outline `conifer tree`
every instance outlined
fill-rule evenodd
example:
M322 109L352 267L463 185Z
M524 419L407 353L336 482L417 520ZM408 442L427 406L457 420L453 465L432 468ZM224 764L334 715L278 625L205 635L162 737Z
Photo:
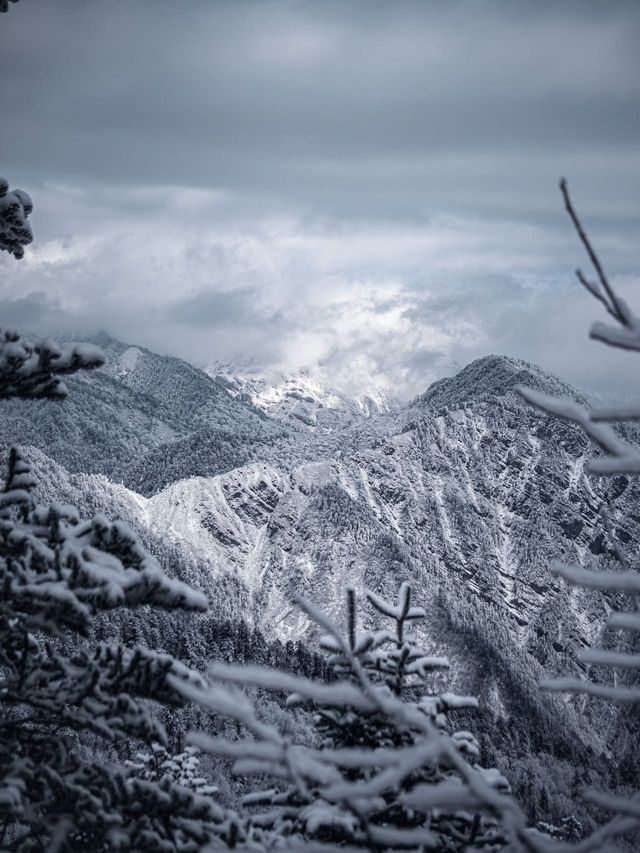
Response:
M271 777L277 783L267 790L249 794L243 801L250 814L236 843L241 850L289 849L315 851L363 850L464 851L483 850L544 851L550 842L528 827L525 816L510 796L508 784L496 769L485 770L478 765L479 747L471 732L450 732L447 717L452 710L477 707L475 698L429 693L425 683L434 671L449 666L445 659L427 654L410 632L410 624L426 616L422 609L411 605L411 588L405 583L395 604L369 591L368 600L379 613L391 620L392 630L358 632L355 593L349 591L347 637L343 637L333 623L306 601L297 599L304 612L326 632L320 644L330 653L329 664L334 680L330 683L310 681L263 667L213 664L210 678L228 685L205 688L171 679L176 689L205 708L236 720L244 726L251 737L234 741L194 732L187 739L204 751L234 759L234 771L245 776ZM259 719L250 700L231 689L232 685L286 692L289 706L311 707L315 715L319 737L318 745L299 744Z
M178 785L189 789L200 796L210 796L218 792L216 787L208 783L206 779L198 774L199 763L198 750L192 746L188 746L179 753L171 754L165 747L158 743L152 743L150 752L140 752L135 756L135 760L125 762L125 765L131 769L137 778L155 781L160 781L167 776Z
M166 744L165 728L151 715L151 701L179 705L185 701L167 679L199 683L199 677L167 655L103 643L90 647L89 641L96 613L122 607L152 606L167 609L205 610L206 598L183 583L164 576L157 561L144 550L134 533L121 521L110 522L102 515L84 521L75 507L60 504L40 505L35 498L36 480L20 449L13 447L10 453L7 477L0 501L0 849L17 853L63 853L112 850L195 853L233 825L233 815L229 819L200 786L184 785L183 775L164 774L159 780L142 778L118 760L118 741ZM100 366L105 361L99 349L82 343L59 347L49 340L33 345L12 330L0 334L0 398L64 399L68 391L59 376ZM18 191L8 194L5 182L0 185L0 248L20 259L31 232L23 220L32 208L27 195Z
M181 582L164 577L156 560L145 552L134 534L121 522L110 523L102 516L82 521L74 507L60 505L40 506L34 498L35 480L22 454L15 447L11 452L7 480L0 498L0 713L0 848L10 851L163 850L197 850L209 837L205 827L223 815L212 803L164 777L157 783L139 779L118 763L111 749L99 747L99 738L110 744L126 738L150 744L167 742L164 729L151 715L148 700L181 705L182 698L168 682L168 676L197 683L199 677L169 657L139 648L133 651L100 642L94 649L80 639L90 635L95 613L118 607L143 605L201 610L207 606L204 597Z

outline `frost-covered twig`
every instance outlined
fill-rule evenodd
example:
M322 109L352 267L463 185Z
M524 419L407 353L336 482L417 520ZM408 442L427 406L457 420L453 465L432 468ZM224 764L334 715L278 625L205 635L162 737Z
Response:
M548 414L574 423L604 451L604 456L591 460L589 467L592 472L603 475L640 473L640 449L619 438L610 424L615 421L640 418L640 406L633 404L608 405L591 410L577 404L572 400L554 398L531 389L520 388L519 392L525 400ZM566 209L594 268L597 280L590 280L578 269L577 276L580 282L606 309L617 322L618 328L597 323L592 326L590 336L613 346L640 351L640 320L613 288L571 202L566 181L562 180L560 186ZM614 593L627 592L636 602L636 613L615 612L607 618L609 628L640 632L640 575L632 567L614 533L608 509L602 508L603 523L616 556L622 568L620 572L602 571L596 572L555 562L551 570L570 584ZM640 653L618 649L594 648L585 650L579 657L587 664L614 668L614 685L602 684L574 678L561 678L540 682L544 690L581 693L617 704L640 704L640 687L632 682L622 686L618 683L617 670L640 673ZM628 800L615 795L589 792L587 799L618 814L572 849L579 853L615 849L610 839L640 830L640 808L638 796Z

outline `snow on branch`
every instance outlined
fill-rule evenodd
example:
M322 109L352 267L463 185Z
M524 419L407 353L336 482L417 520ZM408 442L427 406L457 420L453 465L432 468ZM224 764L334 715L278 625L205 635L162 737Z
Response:
M528 388L518 388L519 393L527 402L548 414L576 424L604 452L604 456L592 459L589 465L591 472L602 475L640 473L640 449L620 439L611 424L617 421L640 419L640 405L627 403L602 406L591 411L569 399L554 398ZM580 658L589 665L614 669L613 684L598 683L569 677L541 681L541 687L546 690L565 693L580 693L619 705L640 704L640 688L632 676L640 670L640 658L633 636L630 641L619 635L616 648L590 648L580 653ZM618 325L594 324L590 332L591 337L620 348L640 351L640 320L613 288L572 204L566 181L562 179L560 187L566 209L595 271L595 279L589 279L581 270L577 270L577 278L587 291L601 303ZM608 627L634 633L640 631L640 574L632 568L613 529L608 510L605 505L601 512L604 528L622 571L590 571L578 566L568 566L556 561L552 565L552 572L574 586L627 595L635 606L635 612L614 612L607 619ZM586 798L602 807L616 813L614 817L572 849L578 853L616 849L610 840L640 829L640 794L629 800L610 794L590 792Z
M293 694L297 701L308 700L320 705L348 704L360 710L371 711L375 706L356 686L345 682L330 684L315 682L265 667L255 666L238 666L217 662L210 665L209 674L213 679L240 685L246 685Z
M590 410L568 398L559 398L519 385L516 390L527 402L546 413L578 425L597 445L609 455L590 460L589 469L594 473L605 475L624 473L640 473L640 449L619 439L612 427L602 423L603 417L594 418Z
M568 566L558 561L553 561L551 569L553 573L563 578L573 585L581 586L594 589L625 591L631 593L640 593L640 574L634 571L618 572L610 572L604 571L596 572L572 566Z
M615 612L607 618L607 625L613 629L624 629L636 632L640 632L640 613Z
M99 367L104 364L104 356L98 347L83 343L69 344L60 346L48 339L32 344L23 339L16 330L0 330L0 398L64 399L68 392L61 376ZM28 217L33 209L33 202L27 193L19 189L10 190L6 179L0 177L0 251L5 251L20 260L24 255L24 247L32 242L33 236ZM0 0L0 12L6 12L9 7L8 0Z
M594 665L640 669L640 654L612 651L596 648L581 651L579 656L582 661L589 664Z
M186 698L173 684L203 688L201 677L170 656L141 648L130 650L118 644L102 643L93 648L79 638L89 636L97 612L123 606L153 605L165 609L205 610L206 598L180 581L164 576L157 561L145 551L135 534L122 521L109 522L103 515L83 521L75 507L56 504L40 506L33 495L37 482L18 448L11 449L8 474L0 498L0 693L2 708L0 731L0 847L9 838L15 853L30 852L35 837L41 850L122 849L144 852L197 850L228 832L233 839L235 822L205 794L208 785L196 775L193 756L183 753L174 760L177 779L166 773L158 780L141 777L96 752L96 736L109 742L124 740L167 746L166 729L151 713L152 703L183 706Z
M396 602L390 602L377 593L366 593L369 603L379 615L391 620L394 630L358 634L356 592L348 590L346 636L312 604L297 596L299 606L326 634L321 643L327 650L334 679L329 685L254 666L213 665L208 675L220 683L207 688L174 679L169 682L183 696L244 725L252 737L234 740L193 731L187 740L202 751L232 759L235 773L270 777L276 784L244 797L244 805L249 811L243 830L243 850L291 849L332 853L352 849L393 850L496 849L540 853L549 849L543 836L528 829L525 816L509 795L509 784L496 769L478 767L479 746L470 731L449 733L447 713L477 707L475 698L429 692L427 685L432 669L445 661L427 654L405 630L405 622L426 618L426 610L411 606L411 588L404 584ZM240 686L293 693L294 705L303 702L314 711L319 745L297 744L291 737L260 721L246 696L231 692Z
M21 259L24 255L24 247L32 242L33 236L28 217L33 209L33 204L29 195L21 189L15 189L10 191L8 181L4 178L0 178L0 251L6 251L17 259ZM0 1L0 11L5 13L10 8L5 0Z
M64 399L68 393L66 386L61 380L61 376L75 373L81 370L90 370L102 366L105 360L102 351L94 345L83 343L71 343L60 346L47 338L33 345L29 343L14 330L0 331L0 398Z
M104 356L99 348L89 344L79 343L60 346L47 339L34 344L28 343L14 330L0 330L0 398L64 399L68 392L61 376L99 367L104 364ZM20 260L24 255L24 247L32 242L33 236L28 218L34 208L29 194L19 189L10 190L6 179L0 177L0 251L5 251ZM7 0L0 0L0 11L6 12L9 7Z
M590 790L586 792L585 799L599 806L604 809L617 812L620 814L640 819L640 795L630 799Z
M614 703L640 703L640 688L611 687L606 685L592 683L574 678L560 678L551 680L543 680L539 683L542 689L555 692L572 692L583 693L595 697L607 699Z
M62 627L69 627L85 635L89 632L95 612L116 607L149 604L167 609L178 608L203 611L207 606L206 598L179 580L166 577L156 559L145 551L135 533L122 521L109 522L102 514L90 520L81 520L76 508L57 504L38 506L32 494L35 483L27 463L18 449L13 447L10 456L9 474L0 501L0 580L3 587L5 603L11 606L30 629L41 629L58 636Z

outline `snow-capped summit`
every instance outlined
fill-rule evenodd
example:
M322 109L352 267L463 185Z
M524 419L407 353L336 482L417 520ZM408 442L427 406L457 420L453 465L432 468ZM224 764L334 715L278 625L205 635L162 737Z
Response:
M386 414L399 409L400 403L380 389L374 387L366 395L350 396L332 387L320 373L306 370L290 376L276 373L265 374L216 361L205 370L233 397L240 397L248 401L271 417L298 428L317 430L328 432L341 428L359 419Z

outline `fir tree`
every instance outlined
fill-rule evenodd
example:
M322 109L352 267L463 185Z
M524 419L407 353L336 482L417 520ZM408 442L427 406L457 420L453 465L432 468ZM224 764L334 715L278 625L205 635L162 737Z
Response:
M74 506L38 504L35 496L36 480L20 450L12 447L5 485L0 499L0 849L17 853L64 853L113 850L194 853L219 836L233 838L234 818L215 805L200 784L183 785L184 773L166 774L157 780L142 778L118 760L118 743L137 740L148 745L167 743L166 731L151 713L150 701L180 706L185 701L168 679L198 683L199 677L170 657L139 648L130 651L117 644L98 643L93 649L88 642L98 613L124 607L154 606L164 609L206 610L206 598L181 582L164 576L155 558L146 553L134 533L121 521L110 522L102 515L84 521ZM0 335L0 398L63 399L68 392L59 376L97 367L105 361L99 349L85 344L57 345L47 340L33 346L11 330ZM0 182L0 248L20 259L31 235L26 219L32 207L27 195ZM186 773L188 755L180 765Z
M6 486L0 497L0 583L3 592L0 613L0 845L8 851L165 850L197 850L209 837L206 826L224 815L214 804L167 778L152 782L133 777L113 756L113 748L99 748L99 738L110 744L133 738L148 744L166 742L165 730L151 715L148 699L178 705L183 699L168 682L168 676L197 683L198 677L170 657L138 648L133 651L102 643L91 649L81 638L89 637L96 612L140 605L201 610L207 606L204 597L181 582L164 577L156 560L144 551L134 534L121 522L110 523L102 516L84 522L72 506L39 506L34 497L35 479L22 455L15 447L11 452Z
M511 798L507 781L495 770L478 767L479 747L469 731L450 732L447 718L450 711L477 706L475 698L429 693L425 683L434 670L448 667L445 659L428 655L408 630L411 623L426 616L422 608L412 606L410 586L402 585L398 602L392 603L373 593L366 593L374 608L392 621L393 630L358 633L355 593L349 592L347 637L343 637L331 622L307 602L298 599L303 610L328 634L320 641L329 654L332 683L315 682L258 666L246 667L213 664L210 674L217 682L289 693L288 705L313 708L320 740L317 746L298 744L258 718L248 698L223 687L202 688L172 679L175 689L208 709L238 721L252 737L233 741L193 732L187 739L204 751L233 758L235 773L274 778L275 787L246 796L243 804L250 813L237 844L244 850L286 849L328 851L345 849L462 851L507 849L515 851L545 850L547 841L528 828L525 816Z

